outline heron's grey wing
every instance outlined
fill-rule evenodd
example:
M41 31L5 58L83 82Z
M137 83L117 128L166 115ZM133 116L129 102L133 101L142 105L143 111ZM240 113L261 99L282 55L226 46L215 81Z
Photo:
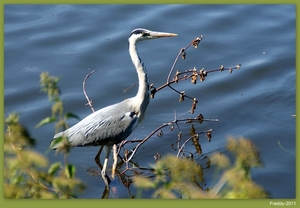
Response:
M123 102L101 109L91 114L70 128L63 132L58 133L54 137L54 139L64 136L68 137L71 146L86 146L105 145L109 145L116 144L127 138L136 127L137 125L138 118L135 112ZM54 149L59 146L53 146L49 145Z

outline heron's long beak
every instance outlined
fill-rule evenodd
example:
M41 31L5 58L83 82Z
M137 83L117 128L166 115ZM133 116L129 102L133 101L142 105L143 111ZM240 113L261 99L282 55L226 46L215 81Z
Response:
M169 37L173 37L178 35L174 33L159 32L153 31L152 31L151 30L149 38L154 38Z

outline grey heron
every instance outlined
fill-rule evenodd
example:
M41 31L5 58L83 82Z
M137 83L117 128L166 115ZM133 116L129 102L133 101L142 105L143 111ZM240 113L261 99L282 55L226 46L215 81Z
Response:
M126 139L143 119L146 110L150 100L150 89L147 75L147 71L142 61L137 52L136 45L139 41L148 40L164 37L170 37L177 36L177 34L171 33L151 31L146 29L138 28L132 31L128 39L129 43L129 53L134 66L135 66L137 72L139 84L136 96L126 99L123 101L103 108L89 115L70 128L62 132L56 134L51 142L50 146L53 150L60 147L61 143L57 142L58 139L64 137L68 138L69 144L72 147L95 146L102 146L95 158L96 163L99 165L99 156L103 146L106 146L106 157L101 172L103 179L106 175L106 168L109 156L113 146ZM114 166L116 163L116 158L114 158Z

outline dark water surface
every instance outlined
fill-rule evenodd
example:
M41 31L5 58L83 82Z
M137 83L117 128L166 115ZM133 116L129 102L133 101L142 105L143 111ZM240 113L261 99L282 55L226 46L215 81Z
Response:
M194 68L217 69L221 64L228 67L242 64L242 68L230 74L226 71L210 74L204 82L193 85L188 81L175 86L179 91L184 91L199 100L194 116L200 113L206 118L218 118L221 122L196 125L197 131L213 128L213 137L210 143L202 137L201 142L203 153L208 155L212 152L225 150L228 136L249 138L259 149L264 167L252 169L252 179L260 185L274 198L295 198L295 116L295 38L295 5L289 5L5 5L4 47L5 51L5 116L12 112L20 112L20 119L37 141L36 150L45 154L54 133L54 125L48 125L38 129L33 128L40 120L50 115L50 105L46 95L39 91L39 74L46 70L52 75L61 77L60 86L66 111L72 112L83 118L92 112L84 105L86 101L82 91L82 80L92 70L98 71L88 79L87 86L88 94L94 102L94 108L98 109L135 95L137 87L123 93L124 89L137 83L137 76L128 54L128 35L134 28L142 27L154 30L178 33L179 37L143 42L138 45L140 55L147 67L150 80L157 86L164 83L173 61L179 50L199 35L205 35L197 50L191 48L187 53L187 59L179 61L175 70L182 70ZM178 104L178 95L167 88L158 93L150 103L144 121L129 138L142 139L158 126L174 119L174 109L180 119L190 117L190 100ZM100 174L92 175L88 170L97 170L94 159L99 147L73 148L68 161L77 167L77 176L87 184L87 190L80 198L100 198L105 187ZM164 155L170 153L176 155L172 145L176 145L177 132L167 133L167 129L162 138L153 137L139 149L134 161L142 167L147 167L154 162L153 156L157 153ZM112 184L111 198L127 198L137 193L133 185L128 190L118 178ZM62 161L62 157L50 151L47 155L51 162ZM195 147L189 143L185 149L195 154ZM190 126L184 126L181 130L188 136ZM211 170L207 170L208 187ZM143 197L148 198L152 194L147 192ZM70 120L70 124L74 124L77 120ZM202 160L199 154L196 159Z

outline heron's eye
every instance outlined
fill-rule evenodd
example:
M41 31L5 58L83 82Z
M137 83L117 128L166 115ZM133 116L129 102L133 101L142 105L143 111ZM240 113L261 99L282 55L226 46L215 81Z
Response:
M145 37L149 35L150 34L144 31L142 31L142 36Z

